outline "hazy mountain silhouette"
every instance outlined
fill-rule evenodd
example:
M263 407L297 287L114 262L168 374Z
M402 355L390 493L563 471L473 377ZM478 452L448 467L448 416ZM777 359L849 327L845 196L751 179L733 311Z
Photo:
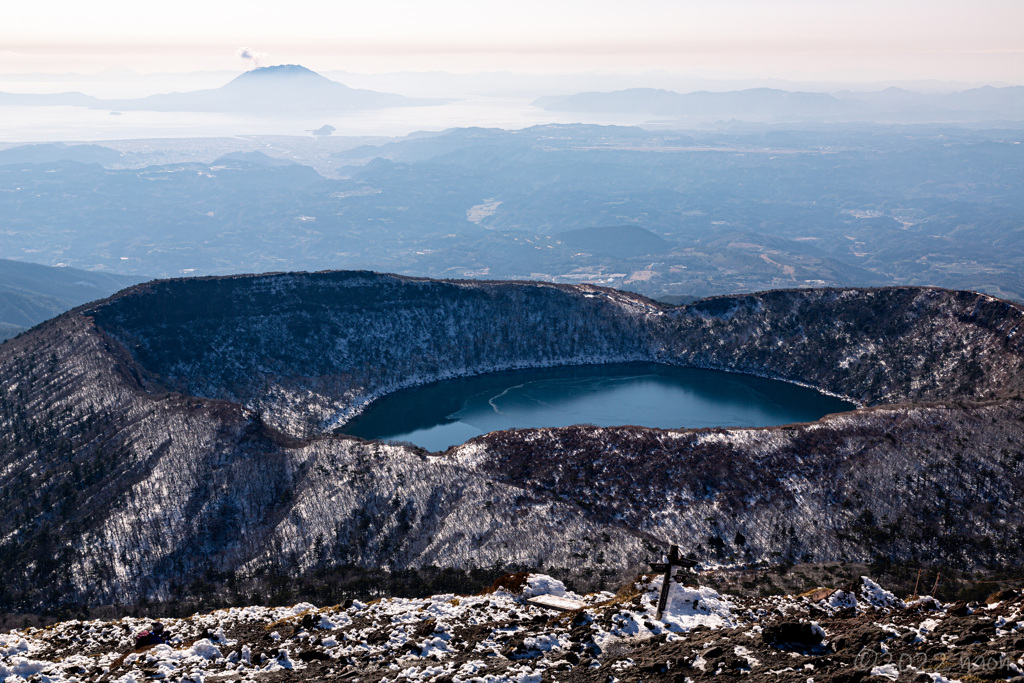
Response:
M111 148L93 144L71 144L57 143L31 144L0 150L0 165L32 163L36 164L63 161L74 161L84 163L94 163L105 164L117 162L122 156L120 152Z
M666 90L643 88L634 88L612 92L587 92L566 96L552 96L539 98L532 104L551 111L657 114L668 116L698 116L731 117L740 112L755 112L762 119L782 116L809 117L829 116L845 112L850 105L824 93L796 92L765 88L726 92L696 92L683 94Z
M0 342L21 331L78 305L107 296L123 288L136 283L145 278L64 267L54 267L14 260L0 259Z
M373 109L397 106L421 106L442 103L446 100L411 98L402 95L350 88L299 65L280 65L253 69L240 75L219 88L181 93L158 94L143 98L106 100L75 93L33 95L0 93L0 105L44 106L49 105L80 106L118 110L218 112L251 114L326 113L355 109Z
M592 113L632 114L701 119L735 119L753 121L794 121L807 120L909 122L938 121L972 122L989 121L1018 121L1024 119L1024 86L998 87L986 86L952 93L922 93L896 88L867 92L845 91L833 94L814 92L793 92L769 88L759 88L726 92L698 92L684 93L648 88L637 88L608 92L583 92L570 95L540 97L532 104L549 111Z

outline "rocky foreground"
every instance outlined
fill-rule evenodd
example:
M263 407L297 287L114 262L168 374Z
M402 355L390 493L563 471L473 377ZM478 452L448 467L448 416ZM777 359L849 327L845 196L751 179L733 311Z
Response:
M984 604L945 604L926 596L905 603L867 578L840 590L822 589L800 596L745 598L723 595L707 587L673 585L662 621L654 620L661 579L648 577L613 594L573 595L559 582L544 575L520 574L500 578L491 593L475 596L438 595L422 599L385 599L319 608L307 603L278 608L243 607L163 621L172 638L169 643L135 649L134 635L150 626L147 620L126 617L118 621L68 621L43 629L30 628L0 635L0 679L8 683L72 681L221 681L290 680L498 682L585 681L698 681L721 677L779 681L939 681L1024 680L1024 598L1018 590L998 591ZM528 604L527 600L548 593L585 603L583 608L565 613Z

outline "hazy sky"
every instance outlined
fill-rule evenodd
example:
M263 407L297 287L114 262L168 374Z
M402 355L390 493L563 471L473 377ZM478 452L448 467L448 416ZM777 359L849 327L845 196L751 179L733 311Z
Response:
M358 2L177 0L159 3L130 0L43 0L4 4L0 26L0 73L44 71L92 72L122 66L145 72L240 69L252 63L237 56L240 45L265 54L264 63L300 63L315 69L372 72L411 70L562 72L588 70L625 72L650 69L738 76L860 80L923 78L983 82L1024 83L1024 0L700 0L519 0L515 3L480 0L379 0Z

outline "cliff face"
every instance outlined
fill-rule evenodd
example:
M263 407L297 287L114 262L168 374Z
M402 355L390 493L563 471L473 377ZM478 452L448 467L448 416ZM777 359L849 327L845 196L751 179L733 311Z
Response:
M779 291L710 299L679 308L664 307L637 296L606 289L518 283L442 282L363 273L336 272L155 282L137 287L83 312L123 344L158 383L194 395L229 399L260 410L266 420L296 437L324 433L385 392L442 378L513 368L643 360L725 369L803 382L865 404L957 397L990 398L1020 390L1023 353L1018 330L1024 321L1021 307L977 293L915 288Z
M198 577L245 575L282 565L297 573L344 563L372 567L546 565L588 572L639 565L664 541L685 541L701 558L863 559L875 554L982 566L1020 560L1024 529L1016 496L1022 479L1021 308L980 294L924 289L786 291L717 298L674 309L608 289L517 283L438 282L362 273L315 273L155 282L68 313L0 346L0 572L4 579L3 609L30 609L71 601L98 603L168 597ZM755 430L678 431L580 428L491 433L440 456L331 434L333 428L376 396L401 386L501 368L647 359L729 369L800 381L870 404L916 401L832 416L814 424Z
M868 405L959 397L975 399L1018 395L1024 382L1020 371L1024 350L1020 334L1024 329L1024 311L1019 305L970 292L917 288L885 288L852 290L773 291L756 294L706 299L672 312L659 334L670 361L761 374L806 383Z
M925 404L876 408L829 416L816 423L750 430L663 431L635 428L571 428L490 433L456 449L456 458L498 480L575 502L594 522L619 523L661 538L677 538L703 558L730 559L788 558L803 561L889 558L900 561L923 560L960 565L999 566L1022 561L1024 515L1017 492L1024 486L1024 413L1020 401L993 401L969 405Z
M646 359L653 356L645 319L661 309L643 299L617 292L510 283L439 282L365 273L336 272L158 282L134 288L86 312L105 330L117 337L160 383L194 395L220 397L257 407L274 426L299 437L325 432L376 397L391 390L448 377L512 368Z

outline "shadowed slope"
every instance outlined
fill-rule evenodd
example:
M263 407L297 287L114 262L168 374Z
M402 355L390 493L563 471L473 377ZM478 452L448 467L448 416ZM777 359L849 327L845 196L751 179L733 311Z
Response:
M0 609L36 609L66 602L97 604L181 596L196 577L246 576L275 566L292 574L347 563L368 567L466 566L516 563L562 567L581 576L638 565L658 551L655 543L683 540L703 559L867 559L876 554L977 566L1020 561L1022 449L1020 307L979 294L923 289L785 291L717 298L674 309L613 290L525 283L441 282L365 273L303 273L149 282L57 318L0 348L0 573L4 578ZM920 403L859 410L806 425L754 430L667 431L641 428L520 430L490 434L440 456L329 434L334 425L375 396L400 386L486 370L625 359L681 363L743 371L801 381L872 404L913 400ZM738 530L749 540L741 548L729 542Z

